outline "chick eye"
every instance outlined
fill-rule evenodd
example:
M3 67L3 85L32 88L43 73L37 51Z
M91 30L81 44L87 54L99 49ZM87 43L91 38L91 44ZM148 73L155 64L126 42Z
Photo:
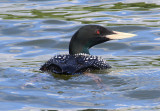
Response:
M97 30L96 33L97 34L99 35L100 34L100 30Z

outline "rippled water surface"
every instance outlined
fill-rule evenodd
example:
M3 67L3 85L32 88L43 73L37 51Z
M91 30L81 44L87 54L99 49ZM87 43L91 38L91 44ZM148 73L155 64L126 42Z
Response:
M160 110L160 29L160 1L154 0L1 0L0 3L0 80L0 110L3 111L11 110L16 111L28 111L61 110L85 110L90 109L128 111L132 110L137 111L143 110L152 111L156 111ZM68 47L71 36L73 35L75 31L85 24L98 24L113 30L132 33L138 35L129 39L111 41L95 46L90 50L91 54L101 56L108 61L108 63L114 68L107 70L99 71L95 71L90 74L77 75L69 76L43 73L38 70L40 66L51 57L57 54L61 54L68 53Z

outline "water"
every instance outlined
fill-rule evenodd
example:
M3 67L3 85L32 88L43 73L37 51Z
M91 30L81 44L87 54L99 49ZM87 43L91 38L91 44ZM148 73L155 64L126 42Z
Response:
M138 111L143 110L152 111L156 111L160 110L160 38L160 2L156 0L141 0L141 3L137 0L85 0L22 0L1 0L0 11L0 58L0 110L25 111L62 110L85 110L90 109L127 111L130 110ZM68 45L71 37L77 29L86 24L99 24L113 30L137 34L137 36L128 39L112 41L101 44L94 47L90 50L91 54L101 56L108 61L113 68L109 70L95 71L88 75L62 76L59 75L43 73L39 71L39 67L46 61L55 54L68 53Z

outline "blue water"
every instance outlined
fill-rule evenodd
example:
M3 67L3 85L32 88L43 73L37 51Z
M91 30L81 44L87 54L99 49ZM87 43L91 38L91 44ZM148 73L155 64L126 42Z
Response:
M0 0L0 7L0 67L0 111L21 111L66 110L89 110L93 109L97 110L140 111L144 110L149 111L156 111L160 110L160 38L160 14L159 10L160 6L160 2L156 0L141 0L141 4L136 0L131 1L127 0L55 0ZM90 74L86 74L70 76L42 73L39 69L42 64L56 54L61 54L68 53L68 48L70 39L75 32L82 26L88 24L98 24L113 30L137 34L135 37L122 40L116 40L97 45L90 50L92 55L102 56L114 68L107 70L95 71Z

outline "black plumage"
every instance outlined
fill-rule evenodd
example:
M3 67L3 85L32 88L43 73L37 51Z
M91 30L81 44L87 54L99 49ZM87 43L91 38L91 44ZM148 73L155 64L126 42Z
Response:
M49 72L49 73L66 74L80 74L88 70L93 70L98 69L96 70L111 68L111 66L105 62L107 61L105 60L100 57L87 54L80 53L80 54L71 55L67 54L61 55L57 55L52 58L45 63L41 68L40 70Z

